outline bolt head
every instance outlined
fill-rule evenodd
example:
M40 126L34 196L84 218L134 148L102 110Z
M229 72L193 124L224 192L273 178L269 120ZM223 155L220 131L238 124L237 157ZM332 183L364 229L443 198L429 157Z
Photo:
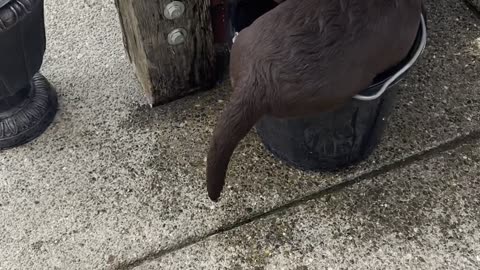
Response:
M171 38L173 42L173 43L178 44L183 43L185 40L184 35L183 37L182 33L174 33Z
M168 36L168 41L170 45L178 45L184 43L186 38L186 31L183 29L176 29L172 31L171 31Z
M164 12L164 16L168 19L172 20L178 18L184 13L185 9L185 7L183 3L179 1L174 1L166 5Z

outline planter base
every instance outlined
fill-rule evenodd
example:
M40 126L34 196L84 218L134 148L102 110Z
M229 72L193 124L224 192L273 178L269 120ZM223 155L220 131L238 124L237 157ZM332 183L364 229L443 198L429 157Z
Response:
M32 79L29 86L20 93L17 97L13 97L8 101L3 101L2 108L7 108L0 111L0 150L15 147L31 141L39 136L46 130L53 120L55 116L58 107L57 96L55 91L47 80L41 74L37 73Z

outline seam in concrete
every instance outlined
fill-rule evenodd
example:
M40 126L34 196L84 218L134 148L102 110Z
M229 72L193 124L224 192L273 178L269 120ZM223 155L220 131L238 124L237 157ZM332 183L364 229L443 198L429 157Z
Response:
M386 165L374 170L338 184L294 200L265 212L254 215L232 224L224 226L202 236L191 237L184 240L177 244L162 250L153 252L141 258L117 264L113 269L120 270L132 269L149 261L152 261L168 254L193 245L205 240L210 237L230 231L258 220L264 219L270 216L281 213L285 211L310 201L318 200L326 195L338 192L346 188L356 184L364 180L370 179L389 172L406 167L420 161L426 160L452 150L480 141L480 129L466 135L458 137L452 140L438 146L413 155L396 162Z

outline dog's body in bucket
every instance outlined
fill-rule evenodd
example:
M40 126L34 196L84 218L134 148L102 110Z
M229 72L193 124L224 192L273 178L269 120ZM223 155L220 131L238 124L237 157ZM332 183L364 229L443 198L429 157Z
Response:
M238 35L231 51L230 74L233 90L230 101L220 116L212 138L207 160L207 185L209 197L214 201L218 199L223 188L230 158L239 142L263 115L270 115L276 117L302 117L336 109L346 103L355 95L370 85L377 74L381 73L404 59L411 48L416 36L422 12L422 0L287 0L259 18Z

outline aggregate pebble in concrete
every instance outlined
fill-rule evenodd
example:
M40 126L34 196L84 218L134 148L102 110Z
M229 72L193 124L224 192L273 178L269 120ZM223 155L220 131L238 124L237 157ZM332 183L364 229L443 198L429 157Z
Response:
M480 269L480 263L480 162L480 144L463 146L463 148L357 184L338 192L329 194L307 203L254 222L223 234L217 235L197 244L167 255L156 261L148 262L135 268L137 270L172 269L269 269L273 270L348 269Z
M282 164L266 153L254 133L247 137L236 153L228 177L228 185L220 204L214 204L207 200L204 183L205 153L216 117L231 89L221 86L212 91L197 94L152 110L144 105L144 98L123 50L121 33L113 1L46 1L47 51L42 72L58 90L61 109L52 126L42 137L28 145L0 153L0 269L93 269L106 268L143 258L148 255L270 209L419 152L478 129L480 121L479 58L476 42L479 31L478 21L460 1L430 1L430 43L422 59L411 73L400 96L383 144L370 160L350 170L334 174L303 173Z

